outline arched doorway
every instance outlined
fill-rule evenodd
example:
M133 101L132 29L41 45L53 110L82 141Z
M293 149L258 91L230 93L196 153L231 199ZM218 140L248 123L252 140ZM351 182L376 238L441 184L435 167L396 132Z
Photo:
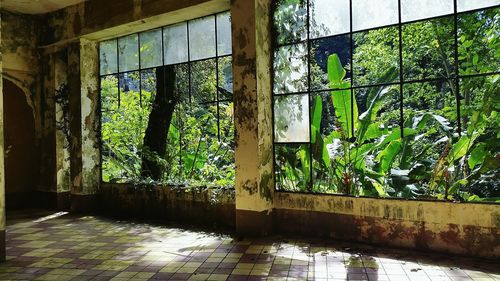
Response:
M38 172L38 159L35 136L35 123L32 109L28 103L25 94L22 89L12 82L3 78L4 125L5 171L5 182L6 204L6 209L14 209L30 207L34 206Z

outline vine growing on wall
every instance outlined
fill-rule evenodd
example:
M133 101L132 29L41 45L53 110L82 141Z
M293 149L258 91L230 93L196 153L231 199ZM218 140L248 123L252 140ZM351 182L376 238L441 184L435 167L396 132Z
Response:
M65 144L64 148L69 148L70 138L70 125L69 127L70 122L69 111L70 113L69 90L67 83L62 83L55 91L55 103L59 105L61 109L62 113L62 118L56 121L56 129L61 131L64 135L66 139L67 143Z

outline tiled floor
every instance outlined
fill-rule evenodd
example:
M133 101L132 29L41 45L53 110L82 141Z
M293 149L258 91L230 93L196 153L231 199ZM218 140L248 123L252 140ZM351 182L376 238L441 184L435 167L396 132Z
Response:
M419 254L414 251L386 250L357 245L316 240L291 240L279 237L262 240L235 239L228 235L172 227L114 221L93 216L74 216L63 213L47 214L31 212L28 217L23 213L14 213L14 218L8 219L7 236L7 249L8 261L0 266L0 280L212 280L216 281L233 280L391 280L500 280L500 264L478 260L452 258L448 255Z

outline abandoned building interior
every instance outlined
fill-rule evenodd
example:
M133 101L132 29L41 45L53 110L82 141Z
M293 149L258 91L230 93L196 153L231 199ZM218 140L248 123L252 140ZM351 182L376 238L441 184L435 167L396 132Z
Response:
M49 0L1 0L0 113L0 280L211 280L215 281L308 280L500 280L500 0Z

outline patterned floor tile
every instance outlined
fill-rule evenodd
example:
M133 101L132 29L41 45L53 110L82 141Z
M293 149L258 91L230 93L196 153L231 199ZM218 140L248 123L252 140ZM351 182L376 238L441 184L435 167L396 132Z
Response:
M500 267L492 261L460 258L447 255L422 254L415 251L387 249L378 249L369 246L315 239L307 240L288 240L278 237L259 239L236 239L230 235L182 228L112 220L91 216L78 216L60 212L52 213L31 210L10 215L7 222L7 262L0 264L0 280L72 280L76 281L97 280L111 280L230 281L303 281L366 280L389 281L420 280L487 281L500 280Z

